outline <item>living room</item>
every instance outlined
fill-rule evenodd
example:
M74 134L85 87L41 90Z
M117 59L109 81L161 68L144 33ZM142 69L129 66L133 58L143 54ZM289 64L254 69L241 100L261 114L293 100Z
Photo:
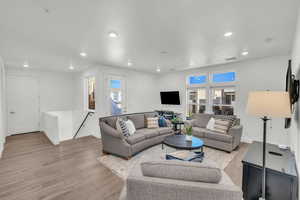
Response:
M299 108L297 82L300 76L300 22L299 3L295 0L288 0L283 7L282 2L271 0L247 2L189 1L131 1L126 3L119 1L86 2L82 1L28 1L20 2L6 0L0 3L0 64L1 68L0 85L1 112L0 119L0 172L2 176L0 183L0 199L7 199L202 199L294 199L298 199L298 174L294 171L300 168ZM252 114L261 112L252 108L250 94L260 91L276 96L264 106L272 108L264 131L262 118L266 115ZM288 91L295 101L290 112L273 117L272 112L281 106L280 101L281 95L286 95L287 77L293 77L292 90ZM210 133L217 128L216 121L230 121L233 115L235 121L228 124L224 135L220 129L215 135ZM272 153L281 153L284 158L269 155L269 150L263 151L263 143L255 149L256 141L273 145ZM176 93L177 103L163 103L162 93ZM180 151L181 155L196 156L185 161L173 157ZM284 186L278 196L278 184L273 184L274 180ZM286 76L290 65L294 76ZM257 163L249 155L254 149ZM215 124L205 132L212 118ZM255 174L250 173L254 165L259 172ZM256 178L257 187L253 186L251 176ZM173 138L183 138L184 146ZM191 143L187 136L190 131L193 137ZM164 112L170 112L172 117L165 117ZM270 178L274 171L278 174L274 179ZM211 167L211 172L202 170ZM263 160L264 151L268 155ZM125 122L126 132L122 129ZM271 162L270 157L276 160Z

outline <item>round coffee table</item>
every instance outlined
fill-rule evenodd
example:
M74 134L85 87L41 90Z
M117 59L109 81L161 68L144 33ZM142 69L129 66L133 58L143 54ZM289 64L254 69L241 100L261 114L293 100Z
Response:
M204 144L204 142L200 139L196 137L192 136L192 141L188 141L185 139L185 135L170 135L172 136L167 136L162 143L162 150L164 147L164 145L174 148L178 150L189 150L187 151L180 151L172 153L166 155L166 159L173 159L191 161L196 159L201 162L204 156L203 148ZM197 150L199 149L201 151L191 152L193 150Z

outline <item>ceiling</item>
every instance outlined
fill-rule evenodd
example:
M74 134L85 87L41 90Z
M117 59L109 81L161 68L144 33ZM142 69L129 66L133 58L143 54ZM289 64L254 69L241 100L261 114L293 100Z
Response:
M152 72L159 66L162 72L172 70L181 70L230 62L225 58L236 57L237 61L262 57L280 55L286 55L290 53L296 24L296 18L298 7L298 0L229 0L223 1L215 0L64 0L0 0L0 54L8 66L22 67L25 61L32 68L67 71L71 63L78 70L82 70L88 67L101 64L110 66L123 67ZM112 31L120 35L116 38L111 38L107 35ZM232 37L224 37L224 32L233 32ZM84 58L79 55L80 52L86 52L88 56ZM246 50L250 53L245 56L241 55L241 52ZM128 66L128 61L132 62L132 66Z

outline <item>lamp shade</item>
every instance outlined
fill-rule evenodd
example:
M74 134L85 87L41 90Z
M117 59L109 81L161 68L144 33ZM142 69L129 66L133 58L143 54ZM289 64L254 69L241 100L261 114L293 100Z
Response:
M251 115L259 116L264 117L264 116L271 117L278 117L287 118L291 117L291 111L289 94L288 92L278 91L256 91L254 92L250 92L248 98L247 109L247 113Z

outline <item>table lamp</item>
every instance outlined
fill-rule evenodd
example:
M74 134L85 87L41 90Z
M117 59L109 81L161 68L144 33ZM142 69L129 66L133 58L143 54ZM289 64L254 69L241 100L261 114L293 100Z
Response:
M277 118L275 117L284 118L291 118L291 111L289 93L282 91L256 91L254 92L250 92L248 98L247 110L246 111L248 114L261 117L263 121L263 164L262 187L262 192L261 196L258 200L266 200L266 145L266 141L267 121L271 118Z

